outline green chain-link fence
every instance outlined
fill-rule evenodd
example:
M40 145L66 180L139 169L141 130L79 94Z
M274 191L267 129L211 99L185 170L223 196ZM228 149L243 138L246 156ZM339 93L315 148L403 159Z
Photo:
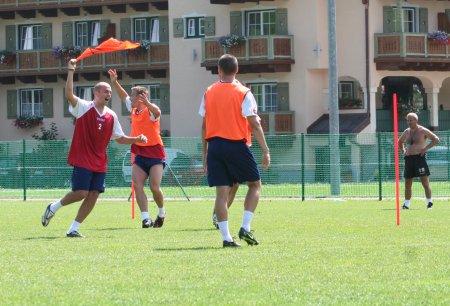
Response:
M271 166L269 170L261 172L263 185L262 198L297 198L301 199L330 197L335 198L382 198L395 196L394 140L392 133L339 134L338 141L332 141L331 135L313 135L309 134L266 136L271 152ZM41 198L60 198L70 189L72 168L66 163L70 142L65 140L26 140L21 141L0 141L0 198L32 199ZM182 198L186 196L194 198L214 198L215 189L207 186L206 178L203 174L201 159L201 138L186 138L172 137L164 139L169 166L165 169L162 187L167 198ZM109 165L106 180L107 189L103 197L128 199L131 191L131 169L129 147L112 142L108 148ZM448 197L450 162L449 131L437 133L440 138L440 144L429 151L427 157L431 173L430 179L434 197ZM423 190L418 180L413 187L414 196L423 196ZM261 157L261 150L255 140L252 149L258 161ZM339 165L329 164L332 153L340 157ZM400 175L402 180L403 166L403 159L400 155ZM240 188L238 196L245 195L246 188Z

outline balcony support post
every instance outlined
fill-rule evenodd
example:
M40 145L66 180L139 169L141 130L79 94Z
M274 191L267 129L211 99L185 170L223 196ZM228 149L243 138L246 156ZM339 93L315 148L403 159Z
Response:
M439 111L438 98L439 88L435 87L431 88L426 88L425 91L426 95L427 93L427 97L428 107L430 111L430 125L432 130L437 130L439 125L439 120L438 115Z

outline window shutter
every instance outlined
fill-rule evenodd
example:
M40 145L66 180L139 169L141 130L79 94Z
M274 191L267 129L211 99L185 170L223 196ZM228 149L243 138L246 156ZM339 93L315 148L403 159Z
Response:
M170 88L168 84L161 84L160 87L160 105L161 113L164 114L170 114Z
M183 18L174 18L173 21L173 36L176 37L184 37L184 22Z
M205 26L205 32L204 30L205 36L215 36L215 17L213 16L208 16L204 18Z
M15 51L17 50L16 39L16 26L14 25L6 25L5 30L6 28L6 50L11 51Z
M65 96L65 88L63 88L63 116L66 117L71 117L73 116L69 111L70 102L68 100Z
M100 25L100 35L101 39L106 33L108 28L109 23L110 25L110 20L101 20L99 21Z
M43 114L44 118L53 118L53 90L52 88L48 88L43 90Z
M234 11L230 12L230 35L242 35L242 13L239 11Z
M127 108L124 102L122 100L121 103L121 114L124 116L129 116L130 114L130 113ZM130 85L122 85L122 87L129 95L131 92L131 90L132 86Z
M419 32L424 33L428 33L428 8L419 8Z
M63 22L62 27L63 37L62 42L63 46L73 46L74 44L74 39L73 26L73 22Z
M395 25L394 24L394 16L393 7L389 6L384 6L383 9L383 33L390 33L394 32Z
M7 119L16 119L17 117L17 91L15 90L7 90Z
M284 9L277 9L275 13L276 17L276 28L275 33L278 35L288 35L288 23L287 25L288 18L287 9L283 8Z
M131 40L131 19L129 18L121 18L120 21L120 39L123 40Z
M446 9L445 12L446 15L449 21L450 21L450 9Z
M160 42L168 42L169 40L169 31L168 16L160 16L159 19L159 36Z
M42 30L42 34L41 49L51 49L52 47L52 24L50 23L44 23L41 28Z
M277 86L277 100L278 110L281 111L288 111L290 110L289 103L289 83L278 83Z

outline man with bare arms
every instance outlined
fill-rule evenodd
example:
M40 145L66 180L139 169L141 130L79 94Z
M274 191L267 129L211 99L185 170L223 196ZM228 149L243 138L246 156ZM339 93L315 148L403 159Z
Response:
M399 148L404 155L405 165L404 169L405 187L405 201L402 207L404 209L409 209L411 196L412 196L412 185L414 177L420 177L421 182L425 192L427 204L427 209L431 209L433 205L431 188L429 182L429 168L426 161L426 151L439 143L439 138L428 129L418 124L418 116L414 113L408 113L406 117L407 121L409 127L404 131L398 141ZM404 145L405 141L407 144L406 148Z

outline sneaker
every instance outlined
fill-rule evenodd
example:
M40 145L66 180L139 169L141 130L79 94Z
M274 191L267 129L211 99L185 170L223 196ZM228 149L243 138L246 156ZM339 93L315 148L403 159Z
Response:
M161 228L163 225L165 217L160 217L158 214L157 217L154 223L153 222L153 227L156 228Z
M151 220L149 219L144 219L142 222L142 228L149 228L153 226L153 224Z
M406 205L407 204L403 204L402 209L409 209L408 205L407 207Z
M239 231L239 238L242 240L246 241L248 244L249 245L253 246L254 245L258 245L259 243L256 239L252 231L247 231L243 228L241 227Z
M214 210L212 216L213 225L216 229L220 229L219 228L217 217L215 212Z
M241 245L233 240L231 241L225 241L227 240L223 241L223 248L232 247L230 248L241 247Z
M433 203L431 202L430 201L427 205L427 209L432 209Z
M81 234L77 231L73 231L71 232L66 234L67 237L72 238L85 238L85 236Z
M45 227L49 224L50 220L54 217L55 213L51 211L50 207L52 203L49 203L41 219L41 222L44 227Z

